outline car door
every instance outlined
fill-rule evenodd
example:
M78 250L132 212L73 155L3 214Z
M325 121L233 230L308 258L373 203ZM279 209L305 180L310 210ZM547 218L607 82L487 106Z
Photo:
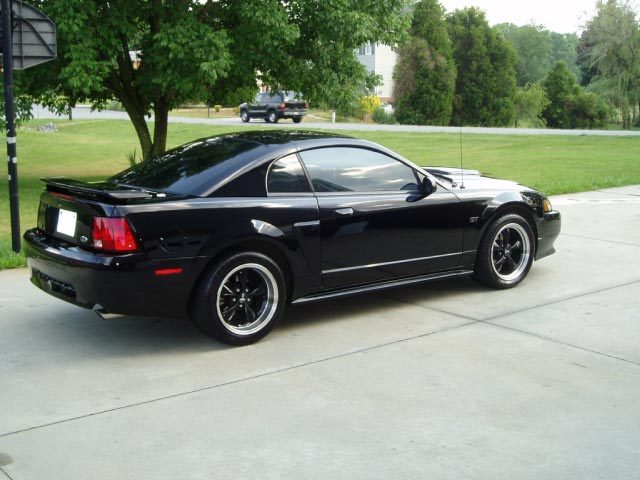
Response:
M269 93L258 93L254 99L253 103L249 105L250 114L252 118L264 118L266 110L265 95L268 97Z
M320 218L321 267L325 288L334 288L456 269L461 266L463 237L461 203L455 195L441 186L429 196L424 197L418 193L418 183L422 174L403 162L380 151L368 148L344 146L312 149L300 152L319 204Z

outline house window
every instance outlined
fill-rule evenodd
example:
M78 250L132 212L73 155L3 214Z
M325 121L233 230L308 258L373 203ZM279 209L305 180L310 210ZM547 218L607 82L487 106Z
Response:
M359 48L358 51L358 55L365 56L369 56L374 54L375 52L375 46L370 43L367 43Z

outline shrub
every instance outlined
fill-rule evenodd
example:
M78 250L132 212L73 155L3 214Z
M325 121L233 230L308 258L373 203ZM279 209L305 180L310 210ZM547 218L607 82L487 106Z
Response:
M217 104L215 106L214 104L214 109L216 113L220 112L221 108L222 108L221 105Z
M381 106L381 101L377 96L371 95L367 95L361 97L358 101L358 109L359 113L365 121L369 121L370 118L374 111Z
M397 124L397 122L394 114L390 112L385 111L385 108L379 107L373 112L372 117L373 121L378 124Z

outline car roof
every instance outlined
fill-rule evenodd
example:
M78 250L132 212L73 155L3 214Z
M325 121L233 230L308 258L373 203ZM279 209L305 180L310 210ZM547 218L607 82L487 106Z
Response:
M399 156L386 148L371 142L336 133L302 130L273 129L247 131L217 135L198 139L175 148L162 155L138 164L110 179L121 183L159 189L171 193L201 196L207 196L237 178L269 161L306 149L333 146L346 146L377 149L397 158Z

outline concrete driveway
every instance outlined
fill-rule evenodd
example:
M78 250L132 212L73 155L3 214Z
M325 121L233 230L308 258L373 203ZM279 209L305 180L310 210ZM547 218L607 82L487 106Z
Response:
M187 321L129 318L107 321L41 293L28 283L26 270L0 272L0 479L45 479L399 479L632 479L640 476L640 186L553 197L554 206L563 212L564 224L555 255L536 263L524 285L509 291L489 291L468 280L419 286L289 309L282 324L258 345L232 349L202 337Z

